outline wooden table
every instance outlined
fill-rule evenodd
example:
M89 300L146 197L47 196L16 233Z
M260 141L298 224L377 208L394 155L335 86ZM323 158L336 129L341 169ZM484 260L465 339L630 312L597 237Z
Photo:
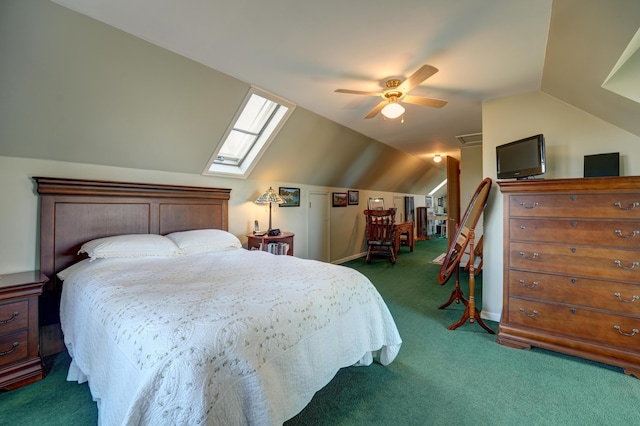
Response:
M264 251L268 251L268 243L287 243L289 247L288 250L287 255L293 256L294 233L288 232L282 232L277 236L270 236L266 235L260 236L249 234L247 235L248 243L248 249L260 249L260 248Z
M439 234L437 231L436 225L434 222L434 235L438 234L442 237L448 237L448 215L428 215L428 221L434 221L432 222L440 221L442 222L441 226L441 230L444 230L444 232L441 231ZM428 224L428 231L427 240L431 236L430 227Z
M407 234L406 245L410 247L410 251L413 252L414 250L414 221L409 221L411 222L396 223L395 226L396 250L400 252L401 234Z

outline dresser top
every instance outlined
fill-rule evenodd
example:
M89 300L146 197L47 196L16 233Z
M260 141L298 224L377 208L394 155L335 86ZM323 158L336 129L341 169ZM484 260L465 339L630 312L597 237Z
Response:
M544 179L514 180L496 181L500 188L501 192L505 193L514 192L518 193L529 192L577 191L579 190L633 191L640 191L640 176L623 176L621 177L572 178L558 179Z

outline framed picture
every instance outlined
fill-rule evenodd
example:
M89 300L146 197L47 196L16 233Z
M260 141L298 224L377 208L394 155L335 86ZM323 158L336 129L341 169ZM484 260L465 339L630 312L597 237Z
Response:
M434 207L433 206L433 198L430 196L426 196L425 199L425 207L430 208Z
M369 210L384 210L384 199L380 197L376 197L372 198L369 198L368 202L368 206Z
M332 195L333 195L332 199L333 201L332 203L333 207L346 207L348 203L347 204L347 199L348 197L346 192L333 192Z
M283 204L279 204L280 207L300 207L300 188L288 187L279 187L279 194L281 198L285 201Z
M355 190L349 190L348 193L348 204L351 205L359 205L359 191Z

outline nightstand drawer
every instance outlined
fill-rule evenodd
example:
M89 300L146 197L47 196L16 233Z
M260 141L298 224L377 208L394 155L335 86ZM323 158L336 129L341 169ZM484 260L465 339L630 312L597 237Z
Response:
M27 357L28 353L28 333L26 330L22 332L0 335L0 366L4 366L13 362L21 360Z
M48 278L39 271L35 270L10 274L0 275L0 389L12 390L39 380L44 377L44 368L39 353L39 327L38 308L39 296Z
M22 300L16 302L0 304L0 335L17 330L27 328L28 324L28 300Z

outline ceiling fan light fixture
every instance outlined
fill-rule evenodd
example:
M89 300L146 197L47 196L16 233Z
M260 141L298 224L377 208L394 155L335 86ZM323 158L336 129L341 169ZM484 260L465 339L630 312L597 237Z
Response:
M401 105L396 102L390 101L380 112L387 118L391 119L395 119L399 117L404 114L405 108Z

